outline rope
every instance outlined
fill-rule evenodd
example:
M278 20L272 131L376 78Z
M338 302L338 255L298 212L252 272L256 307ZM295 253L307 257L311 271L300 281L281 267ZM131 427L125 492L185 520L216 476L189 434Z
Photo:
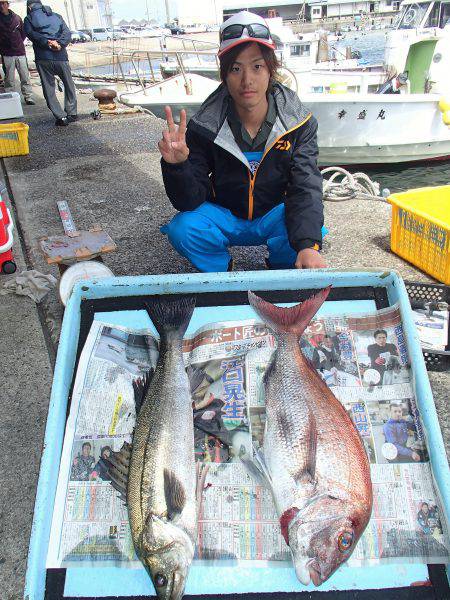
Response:
M384 190L380 196L380 187L378 183L372 180L364 173L356 173L352 174L340 167L327 167L321 171L322 175L332 173L328 180L324 178L323 185L323 195L324 201L330 201L337 202L355 199L362 199L386 201L386 197L389 195L389 190ZM338 177L342 177L341 181L335 181Z

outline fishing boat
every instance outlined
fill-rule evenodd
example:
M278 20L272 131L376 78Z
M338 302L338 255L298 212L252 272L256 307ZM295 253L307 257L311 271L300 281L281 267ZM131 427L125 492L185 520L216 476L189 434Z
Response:
M168 105L177 117L182 108L186 109L188 119L197 111L203 102L219 85L219 81L191 73L185 73L168 78L163 81L139 88L137 91L122 93L119 96L119 101L131 107L140 106L149 110L156 116L160 118L165 118L164 107Z
M365 86L365 93L352 94L343 86L344 93L311 93L311 85L303 83L289 67L281 71L283 83L298 93L318 121L319 164L324 166L333 165L396 163L450 159L450 77L450 25L446 24L450 16L450 3L431 0L417 5L410 0L405 0L395 28L388 36L388 45L386 49L384 77L391 76L382 89L385 93L367 93L369 86ZM190 117L219 83L192 73L186 74L167 79L167 88L161 83L132 94L121 94L120 99L127 104L144 106L158 116L164 116L164 105L170 104L177 114L180 107L186 107ZM324 82L327 73L324 69L321 76ZM308 73L305 66L304 78Z
M300 94L301 98L319 121L319 161L321 165L333 165L395 163L450 159L450 53L450 2L433 1L416 3L411 0L404 0L396 25L393 30L388 32L384 60L386 73L392 75L381 91L386 93L350 95Z
M450 3L437 0L417 3L412 0L404 0L401 5L401 9L395 28L387 34L384 60L386 71L396 74L406 73L407 77L408 93L430 93L450 94L450 79L448 75L450 71Z
M373 92L385 81L386 75L382 65L359 65L357 55L349 49L344 53L331 44L338 41L339 37L324 31L294 34L291 28L283 24L280 17L266 19L271 31L272 37L276 44L276 53L284 69L290 73L296 89L305 93L314 92L330 92L337 88L344 88L348 92L362 93ZM200 50L210 50L211 56L201 56L197 51L201 48L191 48L193 53L183 58L184 71L219 80L219 67L217 58L218 46L210 44L209 48L204 47ZM169 59L165 58L159 66L162 76L169 77L181 73L179 62L174 58Z
M334 95L328 94L308 94L301 96L302 101L311 111L318 121L319 165L324 166L335 165L396 163L450 159L450 128L446 121L446 115L450 105L438 94L367 94L363 95L345 94Z

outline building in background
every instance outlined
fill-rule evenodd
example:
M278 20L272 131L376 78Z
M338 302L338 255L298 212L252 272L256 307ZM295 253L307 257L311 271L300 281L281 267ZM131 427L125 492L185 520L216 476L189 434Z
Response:
M43 4L51 7L53 11L60 14L64 19L71 30L86 29L99 26L108 27L112 25L112 19L111 0L43 0ZM10 8L23 18L26 14L26 0L10 0Z
M139 0L142 10L142 17L146 23L156 23L160 25L177 22L180 26L209 25L220 24L223 20L222 15L223 7L222 0ZM114 20L117 25L124 24L141 23L141 15L135 19L129 21L125 18L118 18Z
M334 21L343 18L353 18L361 15L386 16L395 14L399 11L400 0L381 0L377 1L363 0L352 1L346 0L305 0L301 3L297 0L223 0L223 13L225 18L242 10L249 10L257 13L264 17L281 17L286 20L292 20L303 19L307 21L329 20Z

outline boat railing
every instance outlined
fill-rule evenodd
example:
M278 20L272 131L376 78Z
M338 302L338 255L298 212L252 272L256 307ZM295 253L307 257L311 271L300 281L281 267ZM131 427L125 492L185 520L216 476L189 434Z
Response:
M138 85L143 89L146 85L160 81L163 77L155 64L158 60L162 62L175 61L177 65L177 71L182 74L188 88L190 84L185 74L190 71L185 64L186 57L196 57L199 63L206 58L213 58L218 70L217 44L210 44L210 49L199 50L200 44L198 40L184 40L183 49L171 50L163 47L159 49L151 48L141 49L114 46L114 51L109 47L104 46L97 50L75 48L71 49L71 61L74 75L85 80L100 80L122 82L127 90L131 84Z
M200 50L194 51L190 48L185 50L161 50L159 51L153 50L145 52L141 51L134 51L129 58L133 66L142 90L145 92L146 82L141 75L141 70L138 66L144 59L148 65L150 74L155 83L157 80L153 63L155 59L161 58L164 60L174 60L177 64L179 72L183 77L185 81L186 89L190 90L191 84L187 76L188 71L184 63L184 56L195 54L200 62L202 58L213 56L216 60L217 68L219 68L216 49L206 50Z

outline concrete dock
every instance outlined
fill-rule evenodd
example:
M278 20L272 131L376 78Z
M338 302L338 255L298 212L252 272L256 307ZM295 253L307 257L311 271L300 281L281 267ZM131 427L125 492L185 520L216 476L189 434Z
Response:
M7 180L11 193L11 210L17 226L13 248L19 271L33 269L59 277L57 268L48 266L38 248L39 237L63 232L56 204L57 200L68 200L77 228L86 229L100 223L118 245L118 251L105 256L104 261L116 275L134 275L189 272L194 269L175 252L159 229L175 212L165 195L160 168L160 156L157 148L164 122L146 114L103 117L94 121L90 114L97 106L88 95L79 95L79 121L67 127L56 127L40 93L40 87L35 85L38 101L35 107L25 107L25 120L29 125L30 155L2 160L2 179ZM4 600L22 599L27 553L52 375L63 311L57 292L54 288L39 305L25 297L12 294L0 296L0 338L1 342L0 397L0 453L2 460L0 476L0 597ZM396 269L407 281L431 281L427 276L391 253L389 248L390 206L380 201L354 201L326 204L326 223L330 231L323 253L329 266L337 269L368 268ZM447 405L450 374L429 373L446 447L450 437L449 409ZM236 269L249 270L264 268L264 250L260 248L233 249ZM12 276L0 275L0 286Z

